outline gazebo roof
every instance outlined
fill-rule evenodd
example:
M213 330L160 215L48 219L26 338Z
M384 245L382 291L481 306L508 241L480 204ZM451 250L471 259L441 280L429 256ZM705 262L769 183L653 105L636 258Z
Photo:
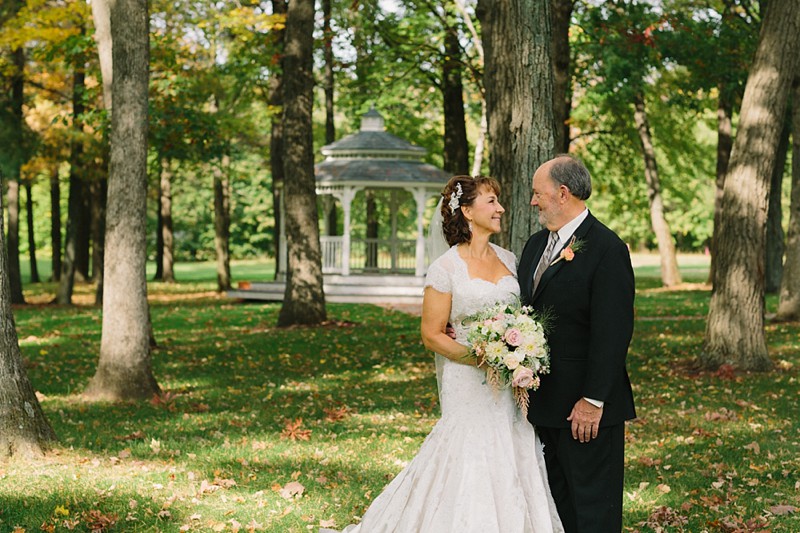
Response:
M420 158L426 154L426 150L394 135L384 131L366 131L362 130L356 133L348 135L337 141L321 148L321 154L330 157L345 157L357 153L362 156L370 154L376 155L393 153L397 155L402 155Z
M385 131L384 118L376 109L372 108L363 115L360 131L346 136L341 139L322 148L321 153L326 156L325 160L315 165L316 182L321 185L332 185L355 184L385 187L404 185L429 185L441 187L449 177L448 173L421 160L428 151Z
M367 182L375 186L408 185L435 185L438 189L450 178L448 173L430 164L421 161L390 159L329 159L317 164L315 168L317 183L321 185L331 185L347 183L358 183Z

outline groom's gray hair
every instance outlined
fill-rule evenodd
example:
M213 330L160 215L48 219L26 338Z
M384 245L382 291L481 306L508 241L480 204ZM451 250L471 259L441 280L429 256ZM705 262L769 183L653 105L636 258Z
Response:
M567 187L572 195L581 200L587 200L590 196L592 191L591 178L590 174L588 170L581 160L569 154L559 154L554 159L549 172L550 176L559 186L563 185Z

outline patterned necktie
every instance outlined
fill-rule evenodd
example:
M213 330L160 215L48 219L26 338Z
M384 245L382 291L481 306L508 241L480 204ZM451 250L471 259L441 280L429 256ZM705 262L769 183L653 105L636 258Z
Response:
M550 264L553 252L559 239L557 232L550 232L548 243L541 257L534 274L532 294L534 294L543 274Z

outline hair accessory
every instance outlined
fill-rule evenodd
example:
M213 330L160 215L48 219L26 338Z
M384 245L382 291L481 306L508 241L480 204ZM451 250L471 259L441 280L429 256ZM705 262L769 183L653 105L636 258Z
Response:
M449 202L448 204L451 210L451 213L455 213L455 211L460 207L459 199L463 196L463 191L461 183L457 183L456 190L451 193Z

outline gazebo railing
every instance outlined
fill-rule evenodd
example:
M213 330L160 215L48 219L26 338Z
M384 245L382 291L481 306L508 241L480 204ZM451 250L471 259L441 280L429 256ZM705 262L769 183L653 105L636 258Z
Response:
M416 265L416 241L412 239L350 239L350 273L374 273L379 272L402 273L414 273ZM343 272L342 255L343 238L339 236L321 236L323 273L339 273Z

